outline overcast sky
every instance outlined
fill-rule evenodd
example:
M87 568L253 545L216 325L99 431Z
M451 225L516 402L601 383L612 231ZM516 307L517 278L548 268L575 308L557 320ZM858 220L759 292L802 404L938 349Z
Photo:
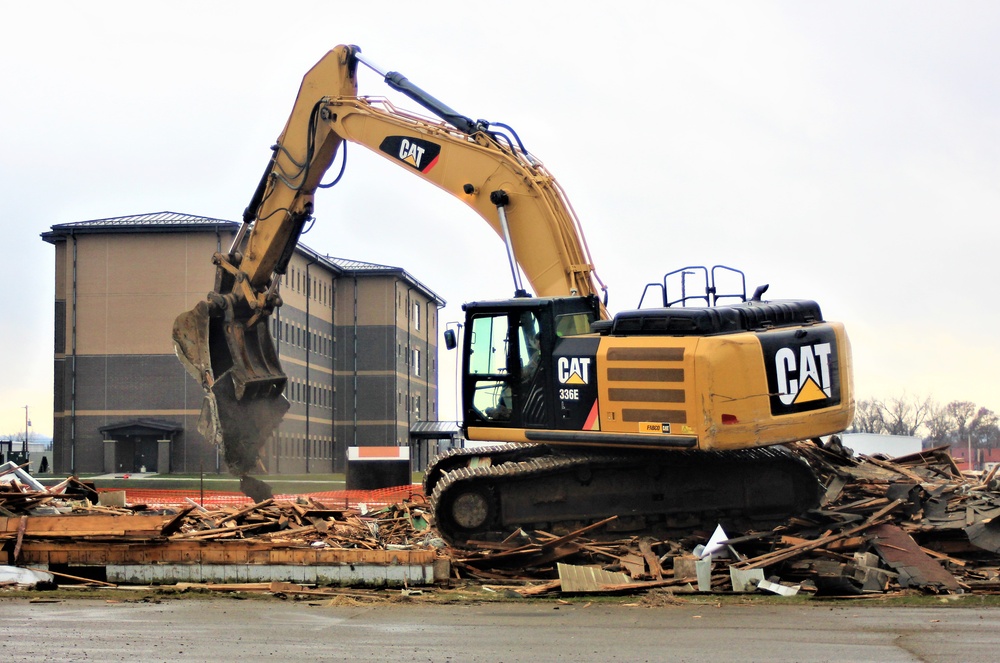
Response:
M610 286L612 311L636 307L644 285L684 265L725 264L744 269L750 286L769 282L768 297L816 299L828 319L845 322L853 343L857 397L932 396L938 401L965 400L1000 410L997 289L1000 203L1000 3L955 1L721 2L628 1L596 4L511 0L501 3L451 2L69 2L0 0L6 31L0 43L2 256L7 278L0 329L0 435L22 431L27 404L35 433L52 434L54 249L38 237L55 224L164 210L239 220L292 105L301 77L326 51L340 43L356 43L379 65L399 72L467 116L510 124L562 184L581 219L600 276ZM316 196L317 223L302 241L323 254L403 267L448 302L440 323L461 320L461 302L512 294L502 243L475 214L446 194L354 145L343 183ZM375 74L362 69L361 93L399 101ZM454 416L450 384L442 382L441 418ZM453 356L441 350L441 378L454 376Z

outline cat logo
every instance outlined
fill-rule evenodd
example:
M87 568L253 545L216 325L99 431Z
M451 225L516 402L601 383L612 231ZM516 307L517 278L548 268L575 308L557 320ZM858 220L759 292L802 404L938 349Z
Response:
M760 336L771 397L771 412L776 415L796 413L828 407L840 404L839 365L835 332L828 326L811 327L806 334L791 332L774 332Z
M379 146L379 150L422 173L427 173L436 165L440 152L440 145L425 140L403 136L387 136Z
M558 379L561 384L589 384L589 369L592 358L566 357L559 357L557 364L557 369Z
M775 356L775 363L778 385L778 396L782 403L786 405L828 399L832 395L831 386L830 363L831 343L819 343L814 345L803 345L796 350L787 347L779 349Z

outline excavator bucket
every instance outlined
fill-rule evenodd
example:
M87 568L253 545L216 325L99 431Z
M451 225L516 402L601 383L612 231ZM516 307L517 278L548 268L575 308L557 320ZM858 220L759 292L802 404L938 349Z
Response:
M289 406L282 393L287 379L282 372L266 321L258 320L249 326L228 316L229 308L217 315L208 301L201 301L193 310L180 314L174 322L173 337L178 358L203 387L205 394L198 429L206 439L222 448L229 470L240 478L244 492L255 499L266 499L270 490L265 483L247 476L258 469L260 449L278 426Z

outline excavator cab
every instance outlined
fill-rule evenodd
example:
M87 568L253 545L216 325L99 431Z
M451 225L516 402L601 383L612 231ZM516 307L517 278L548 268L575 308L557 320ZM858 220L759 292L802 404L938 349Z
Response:
M768 446L837 433L849 425L853 412L849 343L841 324L825 321L817 303L807 300L749 301L708 307L663 307L620 312L611 319L602 319L596 298L592 297L526 298L467 304L462 387L464 432L468 440L562 445L600 448L734 450Z
M466 303L466 335L463 351L465 359L462 387L466 430L481 428L491 429L494 436L503 434L499 429L543 429L578 428L587 414L574 406L578 402L594 401L580 392L592 388L596 395L596 382L585 381L588 362L573 362L566 357L567 346L578 345L581 339L572 339L590 332L591 324L600 318L600 305L596 297L572 297L568 298L519 298L494 302ZM593 339L590 344L596 348L597 340Z

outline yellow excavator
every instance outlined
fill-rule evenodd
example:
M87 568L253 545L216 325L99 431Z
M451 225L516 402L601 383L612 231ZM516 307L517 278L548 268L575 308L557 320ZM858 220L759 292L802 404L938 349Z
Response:
M605 289L595 272L580 224L561 187L510 126L463 116L395 72L379 68L354 46L337 46L305 75L295 104L229 251L215 254L216 283L206 300L177 318L173 332L178 355L206 392L199 431L222 447L230 471L242 477L244 491L257 498L268 495L267 485L249 476L257 467L259 450L287 411L283 375L266 322L281 300L278 286L304 225L312 218L314 195L344 140L363 146L464 201L497 232L507 250L515 293L509 300L466 302L463 338L447 330L444 345L462 352L462 430L467 440L498 444L455 450L439 457L424 475L439 532L455 544L496 537L525 526L558 530L614 516L617 530L673 529L711 521L735 525L779 519L817 505L820 487L809 468L779 445L839 433L848 427L854 414L850 345L842 324L823 320L819 305L809 300L763 301L763 287L748 298L742 273L724 266L677 269L653 287L656 304L609 315ZM372 68L388 85L428 110L436 120L399 109L383 98L358 96L358 65ZM719 275L737 273L743 288L720 292ZM704 278L704 287L686 296L688 276ZM670 299L672 278L680 275L682 297Z

